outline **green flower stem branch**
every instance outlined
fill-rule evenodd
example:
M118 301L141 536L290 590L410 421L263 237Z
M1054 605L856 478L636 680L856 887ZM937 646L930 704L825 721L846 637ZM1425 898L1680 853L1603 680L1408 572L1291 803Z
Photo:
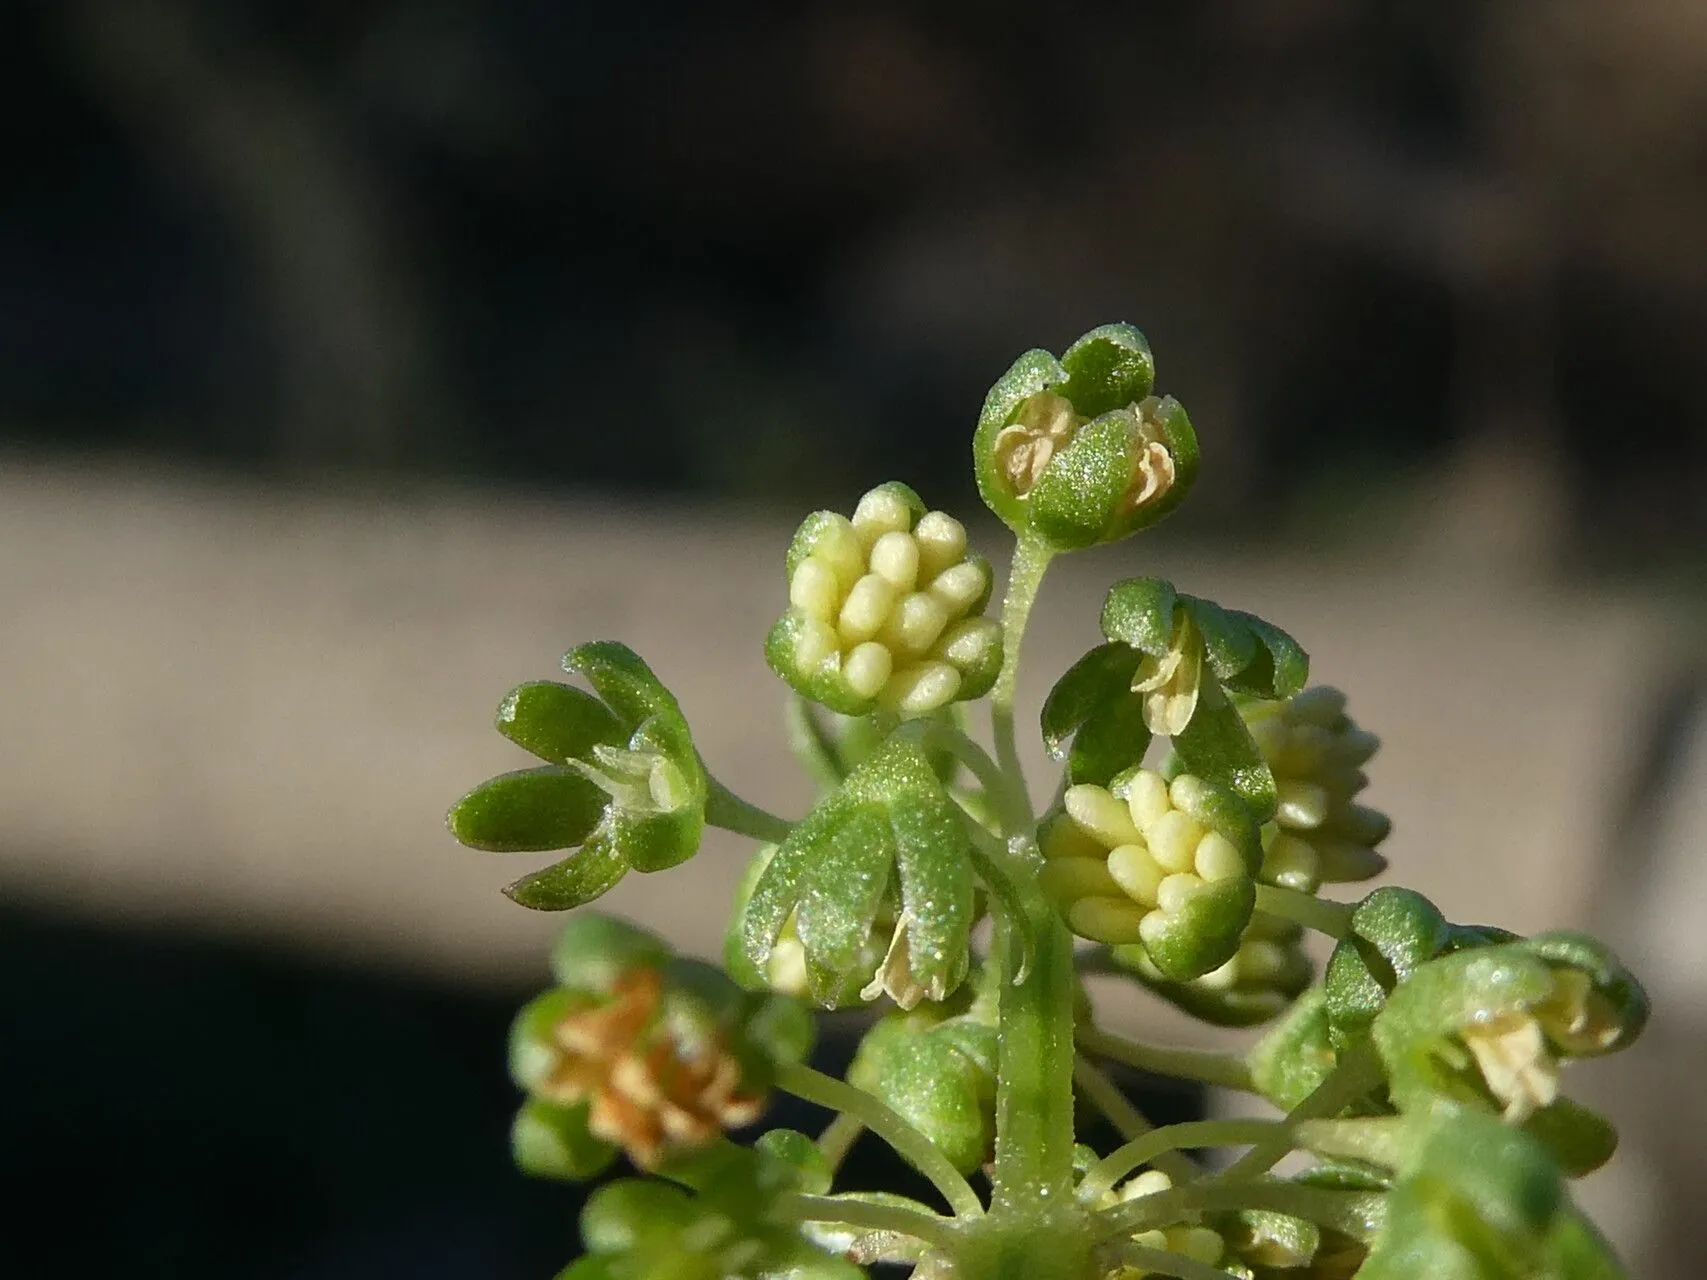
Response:
M1096 620L1103 639L1055 679L1034 724L1060 775L1040 815L1022 770L1016 693L1026 627L1052 558L1141 533L1184 501L1200 468L1197 431L1179 400L1155 393L1155 362L1141 332L1119 323L1094 328L1062 353L1027 351L989 391L970 444L979 496L1016 538L998 619L987 615L998 570L969 546L966 525L898 480L876 485L846 509L808 513L778 558L780 611L761 642L768 667L789 689L787 736L817 792L797 822L743 799L709 773L679 702L638 653L613 640L577 644L561 663L569 681L529 679L499 703L496 730L531 759L474 787L447 815L454 838L489 855L554 854L504 890L521 907L570 912L632 875L668 875L718 827L755 842L717 968L633 925L589 912L572 915L550 955L551 986L522 1008L510 1032L509 1071L522 1094L511 1149L525 1173L574 1182L600 1177L622 1157L643 1176L612 1179L586 1198L580 1233L588 1252L557 1280L651 1280L658 1276L846 1280L864 1264L900 1263L933 1280L1216 1280L1281 1275L1389 1280L1447 1273L1468 1280L1622 1280L1624 1273L1570 1198L1570 1182L1611 1159L1617 1136L1605 1119L1559 1093L1561 1064L1625 1048L1649 1018L1642 987L1606 947L1580 932L1515 933L1454 923L1418 892L1388 884L1341 902L1320 894L1384 874L1390 820L1363 800L1380 740L1350 717L1345 693L1310 681L1306 649L1276 624L1151 576L1112 583ZM1144 992L1211 1027L1260 1029L1244 1056L1128 1040L1098 1025L1084 975ZM1263 1097L1278 1115L1155 1126L1102 1069L1108 1064ZM946 1207L835 1186L851 1148L869 1130L930 1182ZM872 1013L843 1080L808 1066L817 1028L810 1006ZM818 1136L776 1128L746 1146L727 1136L757 1123L778 1090L833 1112ZM1079 1144L1076 1103L1105 1116L1122 1139L1113 1151ZM990 746L967 735L962 705L989 697ZM1291 1177L1271 1172L1294 1151L1316 1163ZM1306 931L1335 940L1323 967Z
M1270 884L1258 884L1255 888L1257 909L1304 926L1337 940L1345 937L1351 930L1351 917L1356 905L1322 899L1295 889Z
M1128 1144L1157 1129L1100 1068L1081 1055L1074 1062L1074 1083L1087 1101L1104 1116ZM1149 1162L1177 1185L1194 1180L1203 1172L1196 1164L1178 1150L1163 1148Z
M1003 662L991 694L991 720L997 758L1004 773L1014 781L1028 809L1030 802L1016 741L1014 708L1021 646L1038 590L1054 554L1053 550L1040 539L1022 533L1017 540L1002 608Z
M705 807L705 821L709 824L766 843L779 843L786 839L794 824L736 795L714 777L707 774L708 788Z
M874 1231L891 1232L910 1237L938 1249L948 1248L952 1239L953 1220L897 1206L837 1197L792 1192L781 1195L771 1204L768 1216L777 1221L795 1223L812 1222L849 1225Z
M1082 1026L1077 1033L1077 1041L1081 1049L1091 1054L1108 1058L1134 1068L1156 1074L1200 1082L1238 1091L1255 1092L1250 1070L1242 1059L1231 1055L1205 1051L1149 1045L1129 1040L1091 1026Z
M882 1139L932 1183L957 1216L972 1217L983 1214L983 1205L965 1178L952 1165L932 1141L879 1099L864 1091L798 1062L779 1067L776 1082L779 1088L799 1098L851 1117Z
M1239 1145L1260 1142L1280 1135L1289 1136L1290 1130L1284 1121L1227 1119L1185 1122L1154 1129L1131 1140L1091 1167L1081 1181L1079 1191L1081 1199L1093 1201L1139 1167L1151 1163L1162 1152L1184 1149Z

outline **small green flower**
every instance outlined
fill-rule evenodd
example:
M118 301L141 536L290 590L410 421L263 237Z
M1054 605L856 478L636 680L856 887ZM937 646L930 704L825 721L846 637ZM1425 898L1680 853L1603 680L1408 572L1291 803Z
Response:
M574 855L515 882L504 891L517 903L541 910L563 910L589 902L613 887L631 869L647 873L678 865L698 851L709 783L677 701L633 651L615 642L595 642L572 649L563 659L563 668L588 680L598 697L572 686L542 680L517 687L499 705L497 729L549 765L491 778L458 801L447 818L452 835L468 847L497 852L526 852L578 848Z
M1339 1061L1338 1051L1332 1040L1328 1011L1321 986L1306 989L1281 1020L1247 1052L1246 1061L1258 1092L1284 1110L1291 1110L1327 1079Z
M1360 729L1344 712L1346 697L1336 689L1318 685L1284 701L1246 701L1238 707L1277 782L1277 805L1273 825L1264 832L1264 882L1312 893L1323 883L1367 880L1386 869L1386 860L1374 850L1390 831L1391 823L1384 814L1354 802L1369 781L1360 768L1378 750L1378 738Z
M876 750L797 825L758 876L739 924L743 974L766 973L790 923L804 957L808 990L817 1003L835 1008L856 976L867 979L860 993L867 1000L886 994L904 1008L947 998L964 980L969 963L975 887L966 821L922 750L910 741L892 738ZM893 912L894 925L876 970L865 970L873 926L885 912Z
M1129 325L1105 325L1082 336L1060 359L1036 349L1021 356L988 394L973 443L978 486L986 503L1016 534L1037 538L1056 551L1071 550L1121 538L1160 520L1182 501L1195 477L1198 458L1197 439L1184 409L1171 397L1152 397L1153 361L1143 335Z
M848 1082L875 1095L931 1139L959 1171L967 1175L991 1158L995 1132L996 1032L988 1020L974 1012L945 1017L937 1006L890 1014L877 1022L865 1035L847 1075Z
M597 915L572 920L555 949L552 963L560 984L526 1004L513 1025L510 1046L511 1076L529 1095L513 1131L515 1155L524 1170L545 1176L581 1179L601 1170L619 1148L641 1168L652 1168L759 1118L777 1063L801 1060L811 1045L811 1025L803 1010L782 998L749 996L713 967L673 955L661 940L632 926Z
M923 716L956 701L980 697L990 689L1002 664L1000 625L982 615L991 591L991 572L984 559L967 551L965 527L941 511L928 511L913 490L893 481L863 495L851 520L833 512L816 512L799 527L787 554L789 609L768 634L765 654L772 669L803 696L846 715L859 716L880 708L904 717Z
M1152 962L1142 945L1115 946L1110 956L1157 995L1203 1021L1219 1026L1244 1027L1266 1022L1286 1011L1310 983L1315 969L1303 945L1304 929L1299 925L1256 910L1243 933L1235 955L1219 967L1195 979L1180 983L1166 978Z
M1509 1122L1520 1123L1558 1099L1558 1068L1561 1060L1607 1053L1626 1046L1639 1034L1647 1015L1646 996L1607 949L1579 934L1551 934L1514 942L1466 948L1423 963L1393 990L1371 1027L1372 1039L1389 1071L1391 1095L1401 1110L1426 1110L1439 1098L1498 1108Z
M1179 983L1200 977L1233 960L1254 905L1254 875L1261 857L1257 831L1242 803L1230 791L1188 774L1167 782L1157 772L1138 768L1115 780L1113 789L1087 783L1070 787L1040 829L1038 843L1046 861L1039 882L1060 907L1070 928L1082 937L1115 945L1139 944L1162 977Z

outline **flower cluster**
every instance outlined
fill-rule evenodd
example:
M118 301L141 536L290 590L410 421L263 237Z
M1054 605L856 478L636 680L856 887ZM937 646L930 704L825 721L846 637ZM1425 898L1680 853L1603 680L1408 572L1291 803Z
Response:
M1081 936L1109 944L1142 944L1145 954L1163 976L1180 982L1198 977L1232 960L1254 905L1254 875L1260 860L1257 832L1241 802L1226 789L1186 773L1169 782L1153 770L1139 768L1117 779L1111 789L1087 783L1067 788L1059 808L1040 828L1039 847L1047 861L1039 877L1043 887L1059 904L1070 927Z
M801 525L787 553L789 609L771 630L765 649L771 667L801 694L845 715L864 715L879 707L904 717L924 715L958 700L976 698L989 690L1001 666L1001 631L995 622L981 616L992 588L989 564L967 550L966 531L959 521L939 511L928 511L911 488L890 482L862 496L851 520L833 512L816 512Z
M1389 833L1391 824L1384 814L1354 802L1369 781L1360 768L1375 754L1380 740L1357 726L1345 713L1346 695L1330 687L1316 685L1285 701L1246 701L1238 708L1276 780L1277 802L1273 827L1265 832L1262 877L1265 882L1313 893L1321 884L1364 880L1382 873L1387 861L1374 849Z
M552 957L559 984L524 1006L511 1031L511 1071L528 1096L513 1133L518 1162L534 1173L573 1178L591 1176L620 1149L641 1168L655 1168L672 1156L702 1148L725 1131L752 1123L761 1113L776 1063L799 1060L810 1046L811 1028L802 1011L782 997L755 997L742 992L711 966L676 956L656 937L607 917L578 918L565 930Z

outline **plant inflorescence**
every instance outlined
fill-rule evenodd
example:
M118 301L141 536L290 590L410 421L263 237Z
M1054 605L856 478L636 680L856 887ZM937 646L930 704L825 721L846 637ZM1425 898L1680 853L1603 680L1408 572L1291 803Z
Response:
M558 911L592 902L629 872L660 873L695 855L708 824L757 842L737 892L722 968L681 956L646 930L590 913L572 918L551 959L556 985L522 1009L511 1036L510 1069L525 1096L512 1133L516 1160L538 1176L589 1180L624 1156L639 1173L598 1187L581 1216L584 1255L559 1280L858 1277L866 1264L901 1263L923 1278L1066 1280L1154 1275L1196 1280L1586 1280L1624 1273L1567 1188L1612 1155L1611 1125L1559 1092L1560 1065L1627 1046L1647 1018L1643 990L1604 945L1580 933L1517 934L1451 922L1423 895L1393 886L1341 901L1320 890L1381 875L1387 817L1359 802L1377 746L1333 687L1310 685L1306 651L1279 625L1143 577L1117 582L1106 595L1099 644L1059 677L1041 710L1040 732L1062 775L1040 814L1020 770L1014 680L1030 607L1052 558L1144 530L1186 498L1198 468L1197 437L1178 401L1153 395L1153 358L1138 330L1114 324L1088 332L1061 356L1027 352L990 391L972 442L978 488L1016 541L999 616L988 614L994 576L957 521L897 482L870 490L851 512L808 515L785 553L786 605L764 642L769 666L788 684L790 741L820 790L809 813L788 821L737 797L708 771L677 701L635 652L608 641L573 648L562 665L586 684L524 683L501 703L498 730L544 763L486 781L451 809L452 833L479 850L571 852L506 890L522 906ZM1082 981L1091 972L1124 978L1209 1024L1267 1028L1243 1057L1135 1042L1102 1027ZM1277 1115L1153 1126L1104 1071L1110 1062L1262 1096ZM887 1143L935 1187L936 1201L835 1189L840 1162L864 1131ZM876 1011L844 1080L812 1068L812 1006ZM817 1137L776 1129L743 1146L727 1135L756 1123L775 1089L836 1114ZM1104 1115L1124 1142L1094 1151L1079 1140L1088 1114ZM993 751L967 733L966 706L988 701ZM1320 977L1303 942L1308 930L1334 940Z

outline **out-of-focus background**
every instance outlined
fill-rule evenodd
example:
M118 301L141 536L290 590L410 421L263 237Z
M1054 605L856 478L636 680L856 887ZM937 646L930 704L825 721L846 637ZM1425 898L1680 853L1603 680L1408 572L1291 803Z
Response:
M1580 1092L1619 1120L1626 1146L1582 1191L1642 1277L1698 1274L1707 1015L1707 689L1701 658L1707 536L1707 10L1693 0L1243 0L1222 4L592 4L497 0L11 0L0 55L0 1081L0 1188L19 1216L0 1238L6 1276L539 1277L566 1259L573 1228L564 1194L508 1172L502 1036L511 1008L538 984L553 925L497 897L523 863L459 851L440 825L448 801L517 758L488 727L498 697L584 637L627 638L681 695L708 759L735 786L787 812L807 799L779 744L779 689L758 648L784 597L780 552L799 514L895 476L972 519L967 441L983 391L1017 353L1119 317L1139 324L1200 430L1206 465L1191 504L1160 533L1068 562L1045 588L1027 698L1092 640L1100 589L1119 574L1154 572L1288 626L1386 744L1371 768L1397 874L1462 919L1601 930L1650 978L1659 1014L1628 1058L1577 1069ZM742 852L717 838L692 865L619 888L616 906L709 953ZM1201 1033L1141 1000L1112 998L1128 1029L1179 1040Z

